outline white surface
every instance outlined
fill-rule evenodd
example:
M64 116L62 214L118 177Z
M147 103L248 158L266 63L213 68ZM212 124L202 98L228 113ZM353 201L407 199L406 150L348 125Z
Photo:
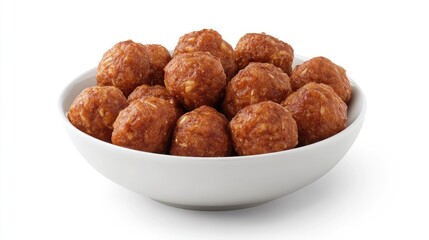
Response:
M135 1L25 1L1 0L0 5L0 85L0 239L274 239L429 239L427 225L429 213L429 160L427 152L428 119L427 115L428 95L428 60L429 50L427 30L428 15L425 1L357 1L350 3L343 1L296 1L268 7L269 1L246 2L245 13L241 4L216 2L191 4L186 1L163 3ZM167 207L113 184L91 168L73 147L61 125L57 110L57 100L60 90L77 75L97 63L104 51L118 41L130 38L145 43L160 43L172 49L180 35L204 27L217 29L233 46L243 33L264 31L290 43L297 53L307 56L323 55L346 68L364 90L368 101L367 117L360 136L344 159L328 174L315 183L289 196L257 208L228 212L195 212Z
M343 157L348 151L358 135L365 117L366 105L364 94L357 84L352 81L353 98L348 104L348 111L347 128L334 136L310 145L294 149L269 154L223 158L193 157L182 157L136 151L104 142L88 135L79 130L72 125L66 115L75 98L87 87L96 85L96 69L92 68L78 76L66 85L59 98L59 113L70 138L77 149L90 165L107 178L120 185L155 200L189 209L212 210L238 209L261 204L293 192L315 181L332 169ZM305 59L295 55L294 65L301 64Z

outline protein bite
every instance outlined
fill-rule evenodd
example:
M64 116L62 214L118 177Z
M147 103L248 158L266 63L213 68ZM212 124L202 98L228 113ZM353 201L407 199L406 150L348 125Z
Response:
M239 39L235 49L235 59L238 69L242 69L246 67L250 62L260 62L271 63L276 66L282 69L286 73L290 76L292 71L292 66L294 55L294 50L289 44L282 41L274 37L264 33L248 33Z
M172 104L175 109L177 117L179 117L183 114L183 110L182 108L176 99L169 94L165 87L158 85L151 86L144 84L135 89L128 97L128 102L131 102L138 99L142 98L153 97L157 97L166 100Z
M111 86L93 86L85 89L75 98L71 106L67 115L68 118L73 125L80 130L98 139L108 142L110 142L113 128L112 125L121 110L128 106L128 102L122 92L118 88Z
M220 59L221 62L228 80L234 76L236 72L236 67L234 55L234 51L231 45L224 40L223 40L221 35L217 31L210 29L205 29L198 31L194 31L181 36L174 50L173 57L183 53L200 52L208 52L214 56Z
M157 153L165 153L168 147L172 131L176 121L176 115L174 107L167 101L163 99L155 97L150 97L148 98L141 98L131 102L128 107L121 111L113 125L112 142L113 144L133 149Z
M202 106L194 110L185 114L178 119L174 132L170 152L173 155L203 157L217 157L230 156L232 148L228 127L228 121L224 116L213 108L208 106Z
M149 85L159 85L164 86L164 68L168 63L171 59L170 53L169 52L166 48L161 45L157 44L149 44L145 45L147 49L151 71L149 75Z
M327 138L334 135L346 128L347 118L347 106L331 87L327 85L312 82L305 85L289 96L282 104L284 106L291 112L298 125L299 139L300 145L307 145Z
M297 125L290 112L285 108L278 104L271 101L266 101L248 106L239 111L235 117L230 121L229 126L234 147L236 152L240 155L251 155L275 152L294 148L298 142L298 134Z
M142 84L149 84L149 75L151 71L147 48L142 44L136 43L131 40L127 40L116 44L104 54L98 66L96 78L97 78L97 84L101 86L116 86L127 96L138 86Z
M242 70L228 83L224 100L222 107L225 114L229 119L235 116L238 111L249 105L268 100L279 103L285 99L292 91L289 76L279 68L269 63L260 63L252 62Z
M325 57L314 57L298 66L294 69L291 77L291 85L294 91L300 88L306 84L310 82L323 83L329 85L342 100L346 103L350 101L352 92L350 82L347 77L345 69L337 65L327 58Z
M175 56L167 65L164 70L165 72L165 85L168 92L182 104L186 109L191 110L204 105L212 106L219 102L223 96L226 83L226 76L220 61L209 53L205 52L196 52L192 53L185 53Z

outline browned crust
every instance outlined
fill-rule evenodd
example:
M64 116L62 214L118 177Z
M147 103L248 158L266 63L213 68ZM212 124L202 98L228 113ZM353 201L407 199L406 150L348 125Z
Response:
M131 40L127 40L116 44L104 54L98 66L96 78L97 78L97 84L101 86L116 86L127 96L138 86L142 84L149 84L149 75L151 71L149 63L148 53L146 48L143 44L136 43Z
M292 71L292 66L294 55L294 51L292 47L287 43L280 40L270 35L263 33L248 33L239 39L239 40L235 48L235 59L237 66L239 70L244 68L251 62L262 62L271 63L276 66L282 69L286 73L290 76Z
M80 130L94 137L107 142L110 142L113 127L112 125L121 110L128 106L128 102L122 92L118 88L111 86L93 86L85 89L75 98L67 114L68 118L73 125Z
M239 155L250 155L267 153L285 150L293 148L298 144L298 132L296 123L290 112L278 104L270 101L266 101L248 106L239 111L235 117L230 121L229 126L235 150Z
M284 106L291 112L298 125L299 137L300 145L307 145L327 138L334 135L346 128L347 118L347 106L337 95L330 86L312 82L307 84L289 96L282 104Z
M144 84L135 89L128 97L128 102L131 102L138 99L142 98L153 97L157 97L166 100L171 103L174 107L176 111L176 114L179 118L183 113L183 109L177 100L172 96L168 92L165 87L158 85L151 86Z
M333 88L336 94L347 104L351 98L352 91L349 79L347 77L345 69L337 65L327 58L323 57L315 57L303 63L295 68L292 74L291 79L291 84L294 91L300 88L306 84L310 82L322 83L328 85Z
M149 85L159 85L164 86L164 68L168 63L171 59L170 53L169 52L166 48L161 45L157 44L148 44L144 46L146 46L148 54L150 67L151 67L151 71L149 77Z
M222 36L216 31L212 29L205 29L198 31L194 31L181 36L174 50L173 57L183 53L200 52L208 52L214 56L220 59L221 62L228 80L234 76L236 72L236 66L234 56L234 51L232 47L229 43L222 39Z
M223 110L226 116L230 119L235 116L238 111L249 105L268 100L279 103L285 99L292 91L290 84L290 80L287 74L280 69L269 63L258 63L251 63L242 70L228 83L223 104Z
M180 102L186 109L191 110L204 105L212 106L219 102L223 96L226 85L226 77L219 59L213 57L210 53L204 52L196 52L192 53L185 53L174 57L167 65L164 70L165 72L165 82L166 88L170 94Z
M213 108L208 106L202 106L194 110L185 114L180 118L178 119L173 136L170 152L173 155L187 156L204 157L219 157L230 156L232 147L228 127L228 121L224 116Z
M173 129L176 121L176 114L173 106L167 101L163 99L155 97L151 97L147 98L142 98L132 101L128 107L121 111L113 125L112 142L113 144L133 149L158 153L165 153L167 150L171 135Z

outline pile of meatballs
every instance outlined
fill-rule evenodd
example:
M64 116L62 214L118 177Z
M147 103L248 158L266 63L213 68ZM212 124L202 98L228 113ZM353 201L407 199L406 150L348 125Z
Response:
M351 98L351 87L345 70L325 57L315 57L293 68L294 50L289 44L265 33L249 33L240 38L234 50L216 30L204 29L181 36L171 56L165 47L155 44L141 44L130 40L117 43L103 55L97 69L97 86L86 88L78 95L72 104L67 115L71 123L80 130L96 138L119 146L142 151L183 156L208 157L217 157L251 155L281 151L314 143L327 138L345 129L347 120L347 104Z

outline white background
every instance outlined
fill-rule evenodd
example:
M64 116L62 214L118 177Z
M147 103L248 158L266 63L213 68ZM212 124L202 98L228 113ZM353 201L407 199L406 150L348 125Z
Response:
M0 67L0 127L0 239L276 239L429 239L429 186L428 127L429 67L428 8L423 1L283 1L278 3L267 1L244 1L240 3L217 1L173 1L169 3L158 1L95 1L1 0ZM82 72L97 65L103 53L118 41L129 39L144 43L160 43L172 50L182 34L203 28L215 28L234 47L239 37L248 32L266 32L291 44L297 54L310 57L323 55L346 68L348 73L366 92L368 103L367 117L360 135L350 151L334 169L315 183L291 195L255 208L226 212L200 212L177 209L162 205L125 189L109 181L90 167L74 148L62 128L57 105L59 93L65 85Z

